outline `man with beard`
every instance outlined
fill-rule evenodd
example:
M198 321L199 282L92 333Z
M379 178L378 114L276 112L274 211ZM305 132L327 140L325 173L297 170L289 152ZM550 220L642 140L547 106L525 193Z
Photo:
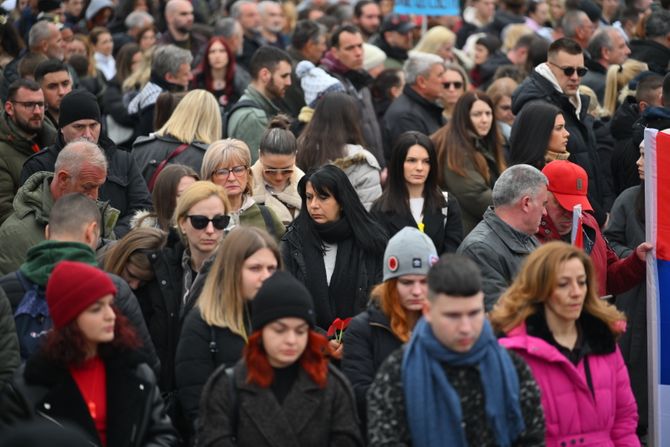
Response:
M13 209L12 201L20 185L19 175L23 164L30 155L53 143L56 137L56 129L44 119L45 107L44 96L38 84L29 80L19 79L10 85L8 93L8 99L5 103L3 112L0 118L0 225L12 213Z
M288 37L282 33L285 21L281 7L281 6L278 2L271 0L264 0L258 4L258 8L261 18L261 27L260 29L261 35L267 44L283 49L287 47L289 42Z
M379 31L381 15L379 6L377 3L371 0L361 0L355 4L353 14L354 14L352 22L358 27L365 41L369 43Z
M59 112L62 98L72 90L72 79L66 65L62 62L56 59L50 59L39 64L35 71L35 80L41 87L46 102L45 121L49 121L56 128L58 124Z
M165 10L165 14L167 29L162 35L158 45L173 44L180 48L190 51L193 57L192 67L198 66L207 44L206 39L198 34L192 31L194 19L193 6L188 0L170 0L167 4Z
M237 55L237 61L239 65L250 71L250 62L255 52L265 43L260 33L261 23L261 18L258 10L258 6L254 1L248 0L238 0L232 6L230 10L230 14L232 18L239 22L243 30L244 36L242 53Z
M250 69L252 80L237 104L231 109L227 126L227 133L229 137L239 139L245 142L250 147L252 158L252 165L257 160L260 141L272 117L282 111L272 102L284 97L287 89L291 84L291 75L292 69L290 56L283 50L269 46L265 46L256 51L251 60Z

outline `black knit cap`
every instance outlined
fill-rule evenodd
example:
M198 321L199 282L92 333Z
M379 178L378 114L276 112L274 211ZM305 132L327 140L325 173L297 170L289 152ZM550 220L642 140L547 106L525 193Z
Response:
M64 96L61 102L59 116L59 120L58 124L60 128L79 120L86 119L92 119L101 123L101 115L99 106L96 97L91 93L86 90L78 89L71 92Z
M312 329L315 325L315 315L312 297L304 285L287 272L277 271L267 279L263 283L252 302L252 328L254 332L261 329L267 324L278 319L289 317L301 318L306 321Z

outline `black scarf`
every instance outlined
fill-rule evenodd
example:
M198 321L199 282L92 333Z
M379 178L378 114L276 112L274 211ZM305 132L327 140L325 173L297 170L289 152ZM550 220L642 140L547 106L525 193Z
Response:
M342 218L337 221L323 224L312 223L318 234L319 240L313 240L314 234L310 231L306 231L303 254L306 270L305 284L312 295L314 301L318 326L327 330L336 317L343 318L352 317L361 310L356 308L356 295L361 253L355 242L352 229L346 218ZM329 285L327 281L324 260L324 253L321 247L323 242L337 245L337 251L335 267Z

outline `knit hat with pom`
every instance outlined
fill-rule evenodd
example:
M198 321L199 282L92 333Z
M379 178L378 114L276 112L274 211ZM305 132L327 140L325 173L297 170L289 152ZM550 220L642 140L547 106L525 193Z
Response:
M305 103L310 107L314 108L318 99L327 93L336 92L345 92L345 89L338 79L331 76L322 69L314 66L312 62L305 60L297 64L296 69L296 74L301 80L301 86L304 92Z

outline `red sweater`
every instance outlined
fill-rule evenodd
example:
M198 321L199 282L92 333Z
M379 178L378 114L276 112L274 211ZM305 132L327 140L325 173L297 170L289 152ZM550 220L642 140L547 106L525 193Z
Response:
M84 362L84 364L78 367L70 367L70 372L79 390L93 420L103 446L106 446L106 428L107 424L106 417L106 375L105 366L100 358L96 356Z

